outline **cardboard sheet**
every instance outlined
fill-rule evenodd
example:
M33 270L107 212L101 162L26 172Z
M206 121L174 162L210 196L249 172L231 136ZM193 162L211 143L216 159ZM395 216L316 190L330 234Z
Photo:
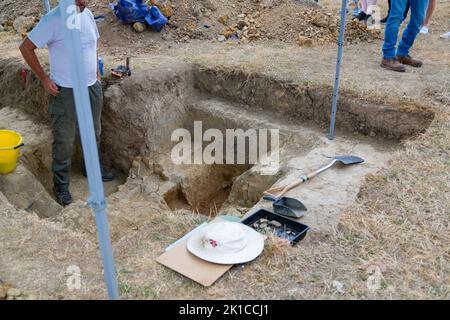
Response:
M206 287L210 286L232 267L234 265L221 265L208 262L194 256L187 249L187 240L183 240L168 251L167 251L156 259L157 262L177 272Z

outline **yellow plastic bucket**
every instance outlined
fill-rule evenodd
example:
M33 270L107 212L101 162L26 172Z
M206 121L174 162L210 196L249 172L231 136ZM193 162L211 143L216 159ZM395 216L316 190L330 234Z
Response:
M22 137L17 133L13 131L9 130L0 130L0 174L6 174L11 172L15 170L17 163L19 152L19 148L23 146Z

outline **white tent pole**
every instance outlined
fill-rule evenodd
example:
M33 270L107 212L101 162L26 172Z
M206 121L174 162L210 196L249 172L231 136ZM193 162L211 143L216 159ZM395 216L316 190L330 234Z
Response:
M346 17L347 4L348 0L342 0L341 13L341 21L338 42L338 51L336 67L335 79L333 96L330 126L328 135L328 139L333 140L334 138L335 122L337 110L338 95L340 75L340 69L342 58L343 45L345 39Z
M77 117L88 181L90 195L88 202L94 212L97 226L98 238L104 269L104 274L110 299L119 299L118 289L108 223L106 212L106 204L103 187L97 146L92 115L91 107L86 80L86 76L81 48L80 35L80 30L79 16L75 5L74 0L60 0L60 7L63 25L62 27L65 33L65 44L68 50L70 56L73 90L75 100Z

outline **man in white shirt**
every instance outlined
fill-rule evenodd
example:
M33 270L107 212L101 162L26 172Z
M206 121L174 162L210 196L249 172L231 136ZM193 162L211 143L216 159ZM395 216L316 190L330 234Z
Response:
M73 93L72 76L70 70L69 48L66 47L64 39L65 35L64 28L68 24L62 22L61 10L58 6L45 15L20 46L20 50L25 60L40 80L44 89L49 93L49 111L52 121L53 137L52 164L54 191L57 201L64 206L69 205L72 201L72 197L69 191L71 160L77 125L77 120ZM99 35L92 12L86 8L86 0L76 0L77 10L76 22L80 30L80 36L86 80L88 87L95 130L98 146L100 141L101 121L101 112L103 101L103 95L98 65L97 42ZM44 71L35 52L36 48L42 48L48 45L50 68L50 76ZM110 181L114 178L111 173L107 173L102 169L102 175L103 181Z

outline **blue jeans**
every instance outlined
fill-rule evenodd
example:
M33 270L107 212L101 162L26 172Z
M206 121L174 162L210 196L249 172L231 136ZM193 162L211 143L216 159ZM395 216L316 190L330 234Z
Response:
M357 16L361 11L361 10L358 6L358 4L359 0L353 0L353 3L357 6L353 9L352 14L353 16Z
M385 31L385 40L382 48L383 54L383 58L388 59L395 58L396 54L400 56L405 56L409 54L409 49L411 48L424 20L428 4L428 0L396 0L391 2L391 8ZM404 14L408 1L410 2L410 19L408 24L404 31L396 53L395 50L400 25L404 18Z

